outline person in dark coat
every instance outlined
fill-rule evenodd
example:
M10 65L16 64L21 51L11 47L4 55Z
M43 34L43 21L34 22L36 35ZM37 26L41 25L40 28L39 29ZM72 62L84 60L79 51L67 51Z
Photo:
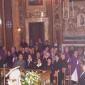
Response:
M83 70L80 76L79 83L79 85L85 85L85 59L84 59L82 64L82 68Z
M65 76L64 75L67 67L67 63L65 59L65 54L63 53L61 53L60 59L59 63L60 61L59 67L58 80L58 85L63 85L64 83L64 78Z
M6 63L8 68L12 68L13 64L12 59L13 61L13 56L12 58L11 53L12 52L8 51L7 56L5 62Z
M14 63L17 59L18 54L16 50L16 47L12 46L11 48L11 52L12 62Z
M58 80L58 74L61 67L60 66L60 59L58 55L55 56L56 59L53 64L53 74L51 79L53 80L51 80L53 85L57 84L58 83L57 78Z
M24 40L23 39L20 43L20 47L24 48L27 47L28 47L28 45L26 41Z
M26 60L29 54L28 47L25 47L24 50L23 54L24 58L24 60Z
M31 55L29 53L27 60L26 59L26 64L25 68L30 70L31 69L35 69L36 67L34 63Z
M36 69L42 70L42 62L40 58L38 58L37 61L36 65Z
M65 54L61 53L61 54L60 58L57 54L56 59L56 61L54 63L54 69L55 67L54 71L54 75L53 84L56 83L59 85L63 85L64 82L63 81L65 72L67 65L67 63L65 59Z
M4 51L2 46L0 46L0 68L2 68L4 63L5 63L5 60L6 56L5 51Z

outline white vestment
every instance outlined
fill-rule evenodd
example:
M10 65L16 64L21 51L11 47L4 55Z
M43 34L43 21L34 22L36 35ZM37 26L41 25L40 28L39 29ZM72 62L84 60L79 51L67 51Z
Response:
M19 80L21 80L21 76L20 71L19 69L17 69L13 70L12 72L10 72L9 76L8 85L21 85L21 81Z
M75 69L71 76L71 80L76 81L74 82L78 82L78 77L77 68L75 68Z

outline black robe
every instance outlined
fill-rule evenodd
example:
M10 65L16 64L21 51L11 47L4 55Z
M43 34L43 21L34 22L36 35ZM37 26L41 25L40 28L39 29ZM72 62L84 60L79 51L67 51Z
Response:
M35 69L36 67L33 61L30 62L30 64L27 60L26 63L25 68L31 70L31 69Z

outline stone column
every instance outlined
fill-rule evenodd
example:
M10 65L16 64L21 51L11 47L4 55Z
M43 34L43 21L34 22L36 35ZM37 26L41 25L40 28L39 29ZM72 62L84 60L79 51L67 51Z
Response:
M19 0L12 0L12 12L13 24L13 37L14 45L17 47L19 47L20 41L20 32L18 30L19 26L20 28L19 21L19 10L18 5L19 7Z
M0 0L0 45L2 45L2 0Z

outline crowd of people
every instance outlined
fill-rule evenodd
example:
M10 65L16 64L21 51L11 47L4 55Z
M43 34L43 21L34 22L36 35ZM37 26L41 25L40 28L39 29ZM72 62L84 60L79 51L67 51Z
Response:
M63 82L65 75L70 75L71 77L70 79L74 82L72 82L73 84L78 83L78 81L80 77L82 71L80 61L78 54L78 50L70 51L68 47L65 47L63 51L60 51L58 47L60 47L56 44L57 45L53 44L50 44L50 43L46 41L47 42L37 42L33 44L28 45L28 44L24 42L25 43L21 43L19 48L17 50L17 48L13 46L10 50L6 50L5 48L0 47L0 67L2 68L5 63L5 65L7 68L11 68L19 66L23 69L29 70L30 69L34 69L45 70L43 71L49 70L51 74L49 75L51 76L50 79L51 84L54 85L58 84L59 85L64 85L64 80Z

